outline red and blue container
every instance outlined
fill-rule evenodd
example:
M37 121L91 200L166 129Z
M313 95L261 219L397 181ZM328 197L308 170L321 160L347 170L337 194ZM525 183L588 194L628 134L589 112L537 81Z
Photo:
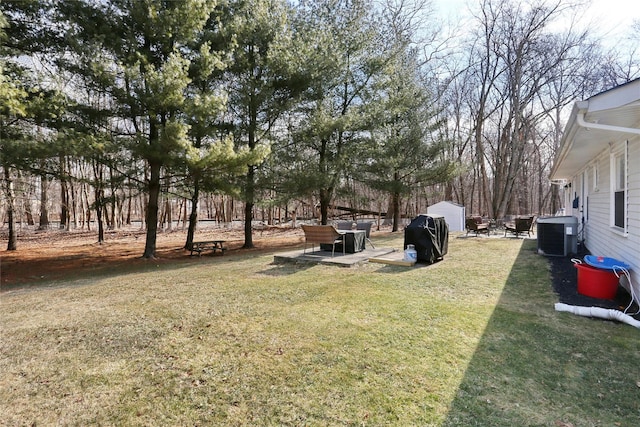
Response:
M620 273L624 269L630 269L629 265L621 261L612 258L590 255L586 255L584 264L579 260L574 260L574 266L577 270L577 293L594 298L613 300L617 293L619 278L616 272Z

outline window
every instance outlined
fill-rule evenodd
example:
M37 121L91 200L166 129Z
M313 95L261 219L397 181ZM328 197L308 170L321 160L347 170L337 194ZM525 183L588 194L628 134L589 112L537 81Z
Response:
M611 159L611 176L612 198L612 225L626 232L626 217L627 191L627 142L625 142L620 150L613 151Z

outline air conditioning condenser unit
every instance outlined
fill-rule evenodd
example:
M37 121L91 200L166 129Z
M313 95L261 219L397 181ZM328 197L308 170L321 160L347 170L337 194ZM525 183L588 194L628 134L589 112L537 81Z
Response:
M572 216L555 216L551 217L541 217L537 219L537 231L538 253L547 256L566 256L577 253L578 218Z

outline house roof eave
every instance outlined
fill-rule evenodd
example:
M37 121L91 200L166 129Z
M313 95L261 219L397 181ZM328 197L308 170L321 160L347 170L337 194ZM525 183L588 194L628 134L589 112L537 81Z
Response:
M575 135L578 129L577 123L577 116L582 104L587 101L582 101L574 103L574 104L563 134L560 143L560 149L556 154L550 175L550 179L553 181L563 180L568 178L565 173L561 171L561 166L564 164L567 157L572 150L575 139Z
M611 143L635 135L640 135L639 121L640 115L640 79L634 81L602 93L583 101L579 101L574 104L561 141L560 149L557 154L550 175L551 181L568 180L574 176L600 153Z

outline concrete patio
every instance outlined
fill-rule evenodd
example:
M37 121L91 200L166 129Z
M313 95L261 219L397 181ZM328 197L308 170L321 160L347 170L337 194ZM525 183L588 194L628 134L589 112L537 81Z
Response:
M310 263L341 266L344 267L350 267L360 265L369 261L370 258L375 258L396 252L402 257L402 252L391 248L383 248L373 249L367 248L362 251L351 254L342 254L342 252L336 252L332 258L331 251L320 250L318 248L314 251L307 249L306 253L301 249L275 254L274 259L274 264L293 263Z

